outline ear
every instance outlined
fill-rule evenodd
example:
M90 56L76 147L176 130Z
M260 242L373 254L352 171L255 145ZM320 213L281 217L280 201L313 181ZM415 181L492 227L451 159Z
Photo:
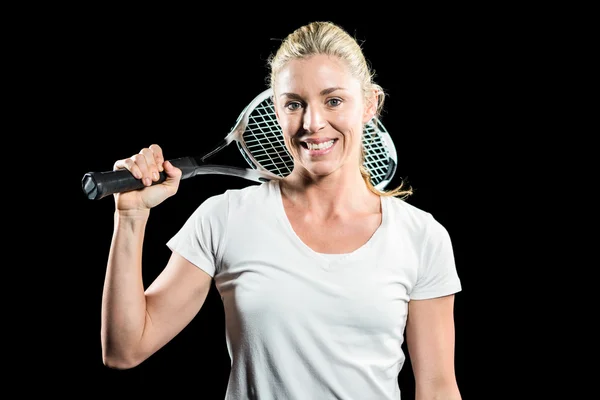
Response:
M373 90L370 95L369 94L365 100L365 104L363 116L363 124L365 124L372 119L375 115L377 111L378 101L379 97L378 94L379 94L377 90Z

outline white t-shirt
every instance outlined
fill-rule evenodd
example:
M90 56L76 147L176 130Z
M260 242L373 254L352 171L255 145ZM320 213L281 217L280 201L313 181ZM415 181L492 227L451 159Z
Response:
M278 180L229 191L209 198L198 207L181 229L168 243L169 247L212 276L223 301L226 323L226 340L232 364L225 400L257 399L262 400L323 400L334 399L385 400L400 399L398 377L405 360L402 347L409 300L447 296L461 290L450 238L445 228L429 214L398 198L382 197L382 223L367 243L352 253L337 255L320 254L308 247L295 233L285 213Z

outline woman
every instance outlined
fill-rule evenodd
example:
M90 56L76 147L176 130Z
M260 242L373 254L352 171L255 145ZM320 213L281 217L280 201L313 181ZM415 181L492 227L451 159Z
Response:
M270 61L270 81L276 113L287 148L294 159L294 169L285 179L225 192L204 200L168 244L173 253L164 270L146 290L142 280L142 245L150 210L177 192L182 172L163 158L162 148L155 143L132 157L115 162L114 169L126 168L148 186L142 190L115 195L115 225L104 286L102 316L102 342L104 362L109 367L123 369L139 365L178 334L199 313L214 279L224 304L228 347L232 362L226 399L400 399L398 376L406 358L401 348L405 333L415 377L417 399L461 399L454 371L454 294L461 290L448 233L430 214L403 201L412 191L402 186L390 192L380 192L371 185L368 174L362 167L362 125L380 114L385 92L376 83L357 42L340 27L328 22L315 22L300 28L288 36ZM152 185L163 169L169 178L164 183Z

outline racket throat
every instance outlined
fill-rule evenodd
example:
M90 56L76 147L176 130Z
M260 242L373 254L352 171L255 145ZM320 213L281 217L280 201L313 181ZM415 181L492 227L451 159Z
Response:
M203 156L202 155L201 162L206 162L204 161L220 151L227 146L228 146L231 141L227 138L221 141L215 148Z

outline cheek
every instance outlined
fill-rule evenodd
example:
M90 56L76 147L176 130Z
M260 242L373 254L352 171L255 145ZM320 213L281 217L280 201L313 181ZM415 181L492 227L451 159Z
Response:
M335 119L331 120L331 125L337 130L345 134L348 140L354 141L357 140L361 140L360 138L362 134L363 124L362 119L362 115L358 114L344 113L339 115L335 116Z
M299 157L299 151L297 148L297 143L295 143L289 135L285 134L284 134L283 138L285 147L292 157L292 158L296 158Z
M297 118L293 118L289 116L282 116L278 121L279 125L283 132L284 136L286 139L295 135L300 129L300 124Z
M288 144L291 142L291 132L289 128L289 124L285 122L281 121L280 120L279 124L282 131L282 135L285 143Z
M284 134L284 136L288 137L292 135L293 129L291 125L287 119L286 120L282 120L280 123L280 126Z
M282 132L283 139L286 145L286 146L291 147L292 143L292 138L293 138L296 131L294 130L293 125L290 121L289 119L283 118L278 121L280 127Z
M352 107L351 109L347 109L342 112L333 115L333 121L341 127L346 127L346 129L355 129L356 126L362 126L363 122L364 115L363 110L359 107Z

